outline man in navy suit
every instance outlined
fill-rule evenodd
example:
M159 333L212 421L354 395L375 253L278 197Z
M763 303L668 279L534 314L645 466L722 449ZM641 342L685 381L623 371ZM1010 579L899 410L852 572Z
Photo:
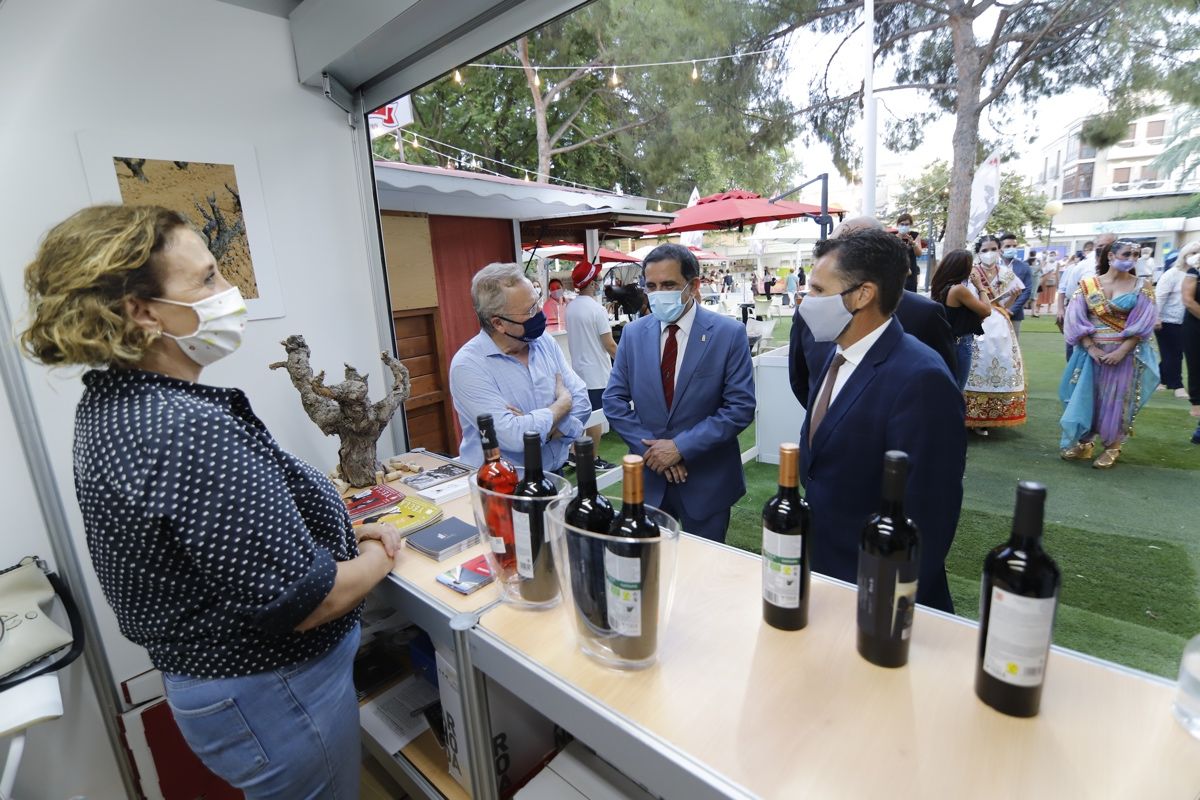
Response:
M900 321L905 331L934 350L944 360L952 374L956 368L957 358L954 339L942 305L922 295L906 289L894 314ZM834 347L833 342L815 342L807 326L797 310L790 333L789 376L793 393L803 407L809 408L810 396L815 394L814 384L822 367L829 359ZM863 216L848 219L838 225L831 234L831 238L839 238L855 231L867 229L884 230L883 226L873 217ZM824 242L819 242L814 252L818 258Z
M815 340L837 343L818 375L817 392L801 431L801 478L813 515L812 570L852 582L856 580L860 533L868 517L878 510L881 495L883 456L888 449L907 452L911 463L904 510L920 531L920 566L917 602L947 611L954 610L943 565L954 536L961 507L966 443L964 399L944 361L927 346L908 336L893 315L901 297L909 260L902 244L885 231L863 230L827 242L810 275L809 293L799 309Z
M746 492L738 436L754 419L755 401L751 356L745 328L735 320L700 307L699 263L691 251L677 244L656 246L644 261L644 279L652 314L630 323L623 330L609 382L602 397L605 416L634 453L646 458L645 501L678 518L686 532L724 542L733 504Z
M1007 233L1001 233L1000 238L1001 255L1004 261L1014 272L1024 285L1022 290L1009 306L1010 316L1015 332L1019 338L1024 313L1025 305L1029 301L1033 287L1032 270L1027 262L1017 257L1019 241L1015 234Z

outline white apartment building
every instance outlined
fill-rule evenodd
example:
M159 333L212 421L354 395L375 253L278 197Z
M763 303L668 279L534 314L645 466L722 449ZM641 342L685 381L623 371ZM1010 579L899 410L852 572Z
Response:
M1125 138L1112 147L1098 150L1081 142L1080 134L1087 117L1078 118L1065 128L1065 132L1044 146L1040 173L1029 177L1048 198L1070 202L1104 199L1130 199L1190 194L1200 190L1200 176L1194 175L1180 187L1177 174L1161 175L1152 163L1164 151L1174 132L1174 124L1181 107L1172 106L1130 122Z

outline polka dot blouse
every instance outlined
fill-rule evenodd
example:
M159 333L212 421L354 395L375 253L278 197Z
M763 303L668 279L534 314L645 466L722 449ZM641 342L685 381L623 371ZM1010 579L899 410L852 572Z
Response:
M344 505L330 481L314 468L282 450L258 419L242 391L190 383L151 372L110 368L84 374L85 391L75 415L74 474L89 550L107 600L115 611L123 635L147 649L153 664L163 672L201 678L235 677L269 670L318 656L338 642L358 622L358 611L301 634L294 630L324 599L333 586L337 563L357 556L357 545Z

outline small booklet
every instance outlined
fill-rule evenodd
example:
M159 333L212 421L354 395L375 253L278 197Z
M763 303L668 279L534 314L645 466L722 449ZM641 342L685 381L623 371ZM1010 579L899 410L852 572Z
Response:
M480 555L437 576L437 581L462 594L470 594L491 582L493 578L485 555Z
M465 550L479 543L480 539L478 531L475 526L456 518L448 518L424 530L413 534L406 540L409 547L435 560L440 561Z
M379 484L372 487L363 489L343 498L352 521L358 520L374 512L387 507L394 506L406 498L404 493L385 484Z
M428 527L442 518L443 513L440 507L436 504L414 495L405 498L397 505L385 508L353 522L355 526L371 523L382 523L392 525L402 537Z

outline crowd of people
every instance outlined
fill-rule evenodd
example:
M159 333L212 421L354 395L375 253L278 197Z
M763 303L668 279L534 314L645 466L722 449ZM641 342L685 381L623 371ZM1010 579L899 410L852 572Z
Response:
M1063 405L1061 455L1066 460L1094 459L1093 467L1110 468L1118 461L1122 445L1132 433L1134 419L1154 391L1174 391L1176 397L1192 399L1191 415L1199 418L1197 386L1200 372L1200 307L1196 295L1196 268L1200 261L1200 241L1155 261L1152 249L1107 233L1085 244L1082 250L1059 260L1053 250L1031 251L1028 263L1019 258L1019 238L1009 233L982 236L971 251L951 251L942 261L931 285L931 297L943 306L958 355L955 374L966 396L968 429L985 436L989 428L1021 425L1027 418L1025 380L1020 340L1021 322L1027 307L1035 317L1043 307L1054 313L1064 337L1066 364L1058 394ZM1184 389L1183 362L1188 351L1194 354L1188 368L1188 387ZM1200 426L1191 441L1200 445Z

